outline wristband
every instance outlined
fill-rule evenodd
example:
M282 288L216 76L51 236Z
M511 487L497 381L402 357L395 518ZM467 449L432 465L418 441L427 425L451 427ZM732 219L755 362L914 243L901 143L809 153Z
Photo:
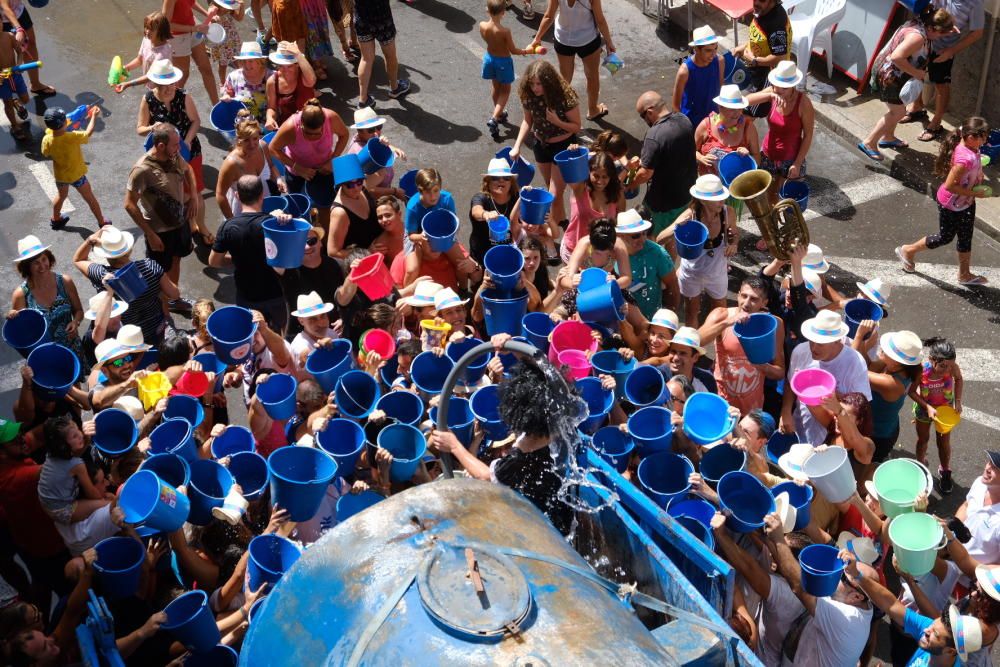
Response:
M15 31L15 33L24 33L26 32L24 28L20 26L18 26Z

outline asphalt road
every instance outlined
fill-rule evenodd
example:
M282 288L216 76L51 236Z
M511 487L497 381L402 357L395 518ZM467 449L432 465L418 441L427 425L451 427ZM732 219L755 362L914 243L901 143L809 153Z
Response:
M995 342L1000 308L1000 247L977 231L974 242L974 264L994 286L971 289L956 286L953 250L943 249L923 254L916 274L903 274L894 256L893 247L937 229L937 212L930 198L891 177L833 134L819 127L807 166L812 193L807 216L814 241L824 249L833 267L828 276L841 291L854 293L854 283L879 276L892 286L891 329L910 329L925 337L942 334L956 342L966 382L964 420L953 434L956 489L937 509L950 514L983 466L982 449L996 442L1000 428L1000 345ZM69 110L83 103L100 103L104 115L85 154L90 162L90 179L107 215L119 226L132 227L121 205L127 171L143 150L134 130L139 90L116 95L105 82L108 63L116 53L130 59L139 46L143 16L157 4L120 0L78 0L31 10L40 37L43 80L59 89L58 96L33 100L29 106L36 142L29 147L15 145L5 128L0 134L0 209L4 226L0 255L13 258L17 239L31 232L51 244L62 268L75 274L68 265L74 247L96 227L80 196L71 193L72 221L63 232L48 229L51 166L37 153L45 107L59 105ZM480 175L495 150L512 141L517 128L507 126L499 143L490 138L485 126L489 108L488 84L480 79L481 40L475 25L486 13L480 0L416 0L413 5L393 2L403 74L413 81L412 93L402 100L389 100L381 63L373 74L378 111L389 119L384 133L410 157L398 172L419 166L437 166L462 209L479 187ZM613 77L602 70L603 99L612 111L600 124L585 123L585 131L592 136L605 127L619 130L638 148L646 127L634 112L634 101L643 90L655 89L669 96L685 34L660 26L641 14L637 4L617 0L605 9L625 68ZM184 262L181 289L189 297L208 295L222 302L232 302L232 277L204 265L208 250L203 248ZM352 104L358 95L353 66L336 57L326 66L331 77L319 87L323 100L351 123ZM196 70L189 84L202 115L206 181L212 186L227 146L219 134L206 128L209 104ZM17 392L19 356L4 345L0 349L0 410L7 412ZM734 263L733 288L745 271L754 271L764 257L752 250L756 236L753 221L744 221L742 251ZM506 20L519 44L529 44L537 25L510 11ZM1 282L9 291L20 282L10 261L0 265ZM208 225L214 230L221 222L213 197L206 195ZM909 424L904 424L900 447L911 452L915 437ZM92 294L90 287L75 275L84 300ZM245 39L253 35L249 19L241 26ZM522 73L529 59L517 58L515 67ZM510 108L515 123L521 116L515 101ZM582 71L573 82L583 94Z

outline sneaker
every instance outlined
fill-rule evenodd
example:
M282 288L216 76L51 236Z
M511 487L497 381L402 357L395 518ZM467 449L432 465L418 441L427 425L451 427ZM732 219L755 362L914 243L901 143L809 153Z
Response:
M360 98L357 104L357 108L360 109L368 107L374 110L376 104L375 100L370 94L367 99L362 101Z
M168 310L179 314L188 315L192 312L194 303L190 299L180 298L168 302Z
M508 119L508 113L505 109L504 111L502 111L497 120L500 123L507 123Z
M411 85L409 79L399 79L396 87L387 94L394 99L404 96L409 92Z
M499 125L497 120L491 117L486 124L488 128L490 135L495 138L499 138L500 130Z
M62 229L66 226L70 219L68 215L62 215L58 220L54 220L50 219L50 228L57 231Z
M952 471L948 470L939 469L938 471L940 476L939 485L939 489L942 495L950 494L954 489L954 483L952 479Z

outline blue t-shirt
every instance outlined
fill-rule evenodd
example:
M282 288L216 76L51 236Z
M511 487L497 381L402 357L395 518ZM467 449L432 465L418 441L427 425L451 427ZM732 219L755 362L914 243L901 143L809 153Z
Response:
M915 639L919 640L927 628L932 625L935 619L930 618L908 609L905 611L903 631ZM923 667L929 665L931 654L919 647L907 663L907 667ZM955 667L961 667L962 663L960 659L956 658Z
M442 190L437 205L429 208L422 205L419 192L413 195L409 200L406 206L406 215L404 225L405 231L407 235L414 234L422 232L422 221L425 215L429 212L436 209L444 209L456 214L456 208L452 195L447 191Z

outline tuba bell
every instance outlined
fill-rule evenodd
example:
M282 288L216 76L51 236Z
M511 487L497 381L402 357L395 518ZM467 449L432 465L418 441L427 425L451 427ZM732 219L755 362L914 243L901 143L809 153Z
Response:
M772 207L767 194L772 181L771 174L764 170L754 169L739 175L730 183L730 193L736 199L744 202L756 221L759 231L769 250L774 257L781 260L788 260L794 247L800 244L809 245L809 232L798 203L791 199L782 199Z

